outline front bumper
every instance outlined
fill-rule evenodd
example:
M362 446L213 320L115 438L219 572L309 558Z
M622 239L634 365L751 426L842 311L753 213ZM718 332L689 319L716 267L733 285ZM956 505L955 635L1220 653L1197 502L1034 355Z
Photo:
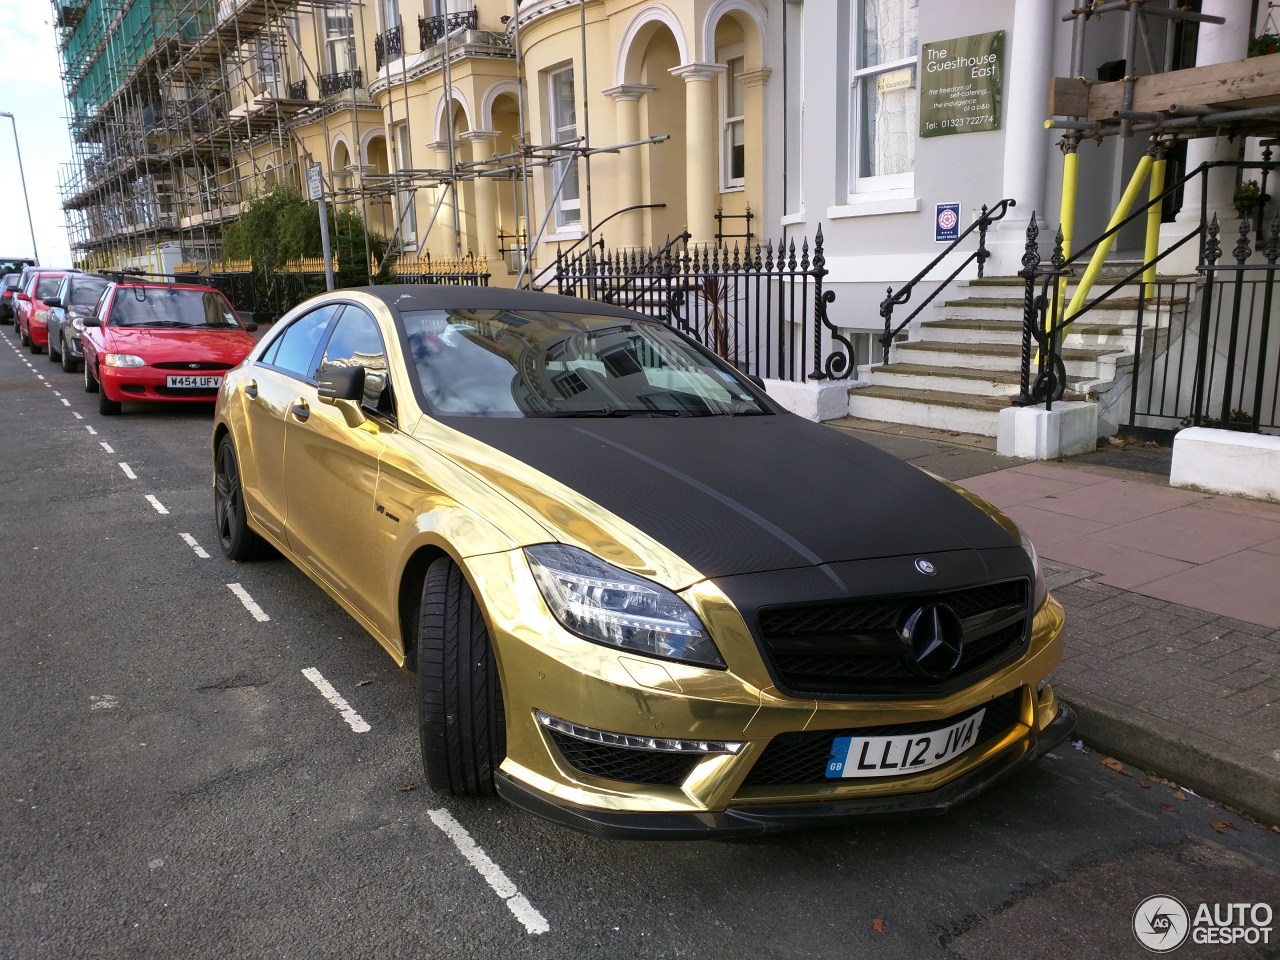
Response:
M514 805L560 825L603 838L665 840L753 836L801 828L917 816L941 815L981 794L997 782L1044 754L1068 737L1075 727L1076 717L1069 706L1059 702L1057 716L1037 735L1029 736L981 766L927 793L796 803L731 805L722 811L690 812L620 812L580 807L559 802L500 771L495 782L499 795Z
M166 386L168 375L176 371L155 370L149 367L110 367L103 365L100 369L100 384L109 401L125 402L205 403L212 404L217 398L218 388L184 391L171 389Z
M704 581L681 593L714 638L730 669L718 670L656 660L581 640L562 629L546 608L520 551L468 558L466 564L476 594L483 597L502 681L507 720L507 750L498 778L498 791L518 806L568 826L608 836L666 837L710 833L726 835L758 833L815 823L902 814L943 812L975 794L1068 735L1074 716L1056 702L1051 687L1036 691L1060 660L1064 620L1061 606L1051 597L1034 617L1029 644L1020 657L961 689L932 698L808 699L779 692L743 617L716 585ZM940 766L908 774L828 780L822 773L834 736L905 725L934 730L981 708L1000 721L987 725L973 746ZM736 751L701 755L668 776L605 772L615 755L587 764L536 719L540 712L572 724L628 736L742 744ZM805 740L806 758L818 751L816 773L808 759L797 777L772 765L780 755L786 761L796 737Z

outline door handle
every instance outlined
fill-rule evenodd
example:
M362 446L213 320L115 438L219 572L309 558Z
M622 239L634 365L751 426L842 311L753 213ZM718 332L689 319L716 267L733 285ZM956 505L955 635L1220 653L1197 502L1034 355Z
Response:
M300 422L304 422L308 419L310 414L309 407L305 401L299 400L292 405L290 409L294 417Z
M258 387L255 380L252 380L243 386L243 390L246 395L252 399L256 399L258 395Z

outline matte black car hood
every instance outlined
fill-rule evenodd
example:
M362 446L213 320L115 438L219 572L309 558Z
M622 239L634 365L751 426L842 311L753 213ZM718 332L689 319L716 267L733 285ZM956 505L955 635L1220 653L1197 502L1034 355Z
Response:
M1017 545L997 523L952 490L888 454L837 431L791 415L663 418L447 418L448 425L512 456L576 490L669 547L709 578L881 557L1006 548Z

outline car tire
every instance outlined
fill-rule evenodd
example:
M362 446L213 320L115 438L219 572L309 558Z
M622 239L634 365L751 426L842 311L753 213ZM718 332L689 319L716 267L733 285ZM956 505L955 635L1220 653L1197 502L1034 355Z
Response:
M121 402L109 400L105 390L99 385L98 396L98 405L99 413L104 416L113 416L121 413Z
M54 341L52 337L50 337L47 347L47 356L50 363L58 363L62 355L60 350L55 353L54 346Z
M98 392L100 388L98 383L91 373L87 359L83 365L84 388L86 393L94 393Z
M416 656L419 709L419 729L426 782L434 791L461 796L487 797L496 795L494 776L506 753L505 714L496 663L483 613L458 565L445 556L429 565L422 589Z
M230 437L224 436L216 449L214 494L215 510L215 527L223 554L235 563L261 558L268 546L261 536L249 528L239 476L238 460Z
M77 361L71 354L65 339L63 339L59 356L61 368L65 373L72 373L76 372Z
M38 345L28 336L27 340L28 350L33 355L37 355L42 352L42 348Z
M29 337L20 323L14 322L18 329L20 342L22 346L30 346L31 342Z

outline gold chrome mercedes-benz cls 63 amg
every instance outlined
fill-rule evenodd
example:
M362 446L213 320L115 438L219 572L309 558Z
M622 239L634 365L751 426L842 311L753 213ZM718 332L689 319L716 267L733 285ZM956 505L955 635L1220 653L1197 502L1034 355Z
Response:
M524 291L442 286L382 286L322 294L289 312L220 387L212 439L216 524L224 553L247 560L269 543L314 579L417 679L421 748L430 786L459 795L498 795L539 816L600 835L659 838L744 834L893 814L945 812L1067 737L1074 719L1046 682L1062 651L1063 609L1048 593L1033 546L1011 521L981 500L848 436L785 412L752 380L671 327L606 304Z

